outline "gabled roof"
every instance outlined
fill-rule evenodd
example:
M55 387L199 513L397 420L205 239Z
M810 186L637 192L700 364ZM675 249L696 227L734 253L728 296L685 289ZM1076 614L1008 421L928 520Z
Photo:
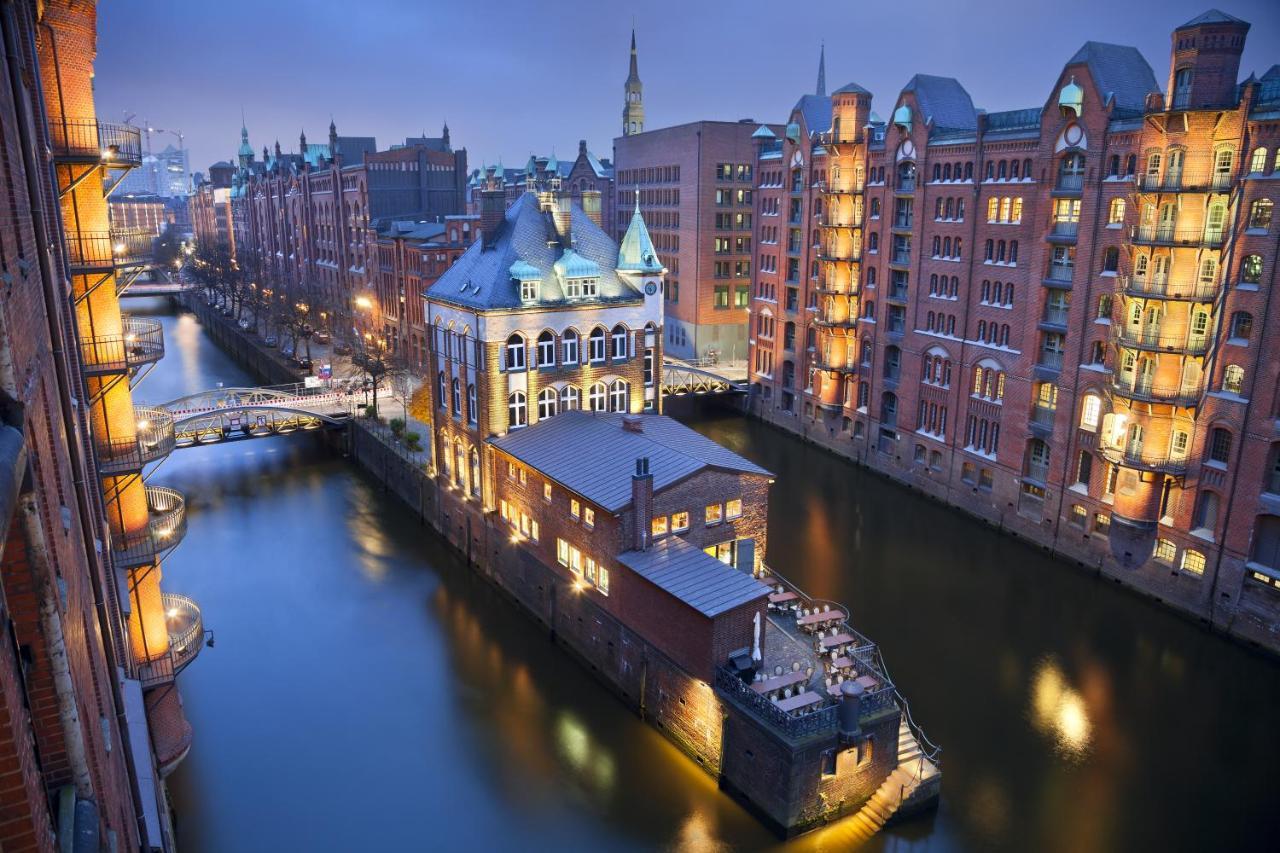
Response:
M476 242L425 292L428 299L481 310L523 307L518 288L509 271L519 259L540 271L539 303L566 303L562 281L554 267L564 253L559 247L559 237L549 215L540 210L538 197L532 193L523 193L508 210L495 239L489 243ZM574 256L599 268L598 298L574 300L574 304L643 300L642 294L619 278L615 272L619 246L575 204L570 211L571 247L566 247Z
M904 87L902 91L915 93L921 119L927 122L931 121L935 129L946 130L977 130L977 114L969 94L956 78L917 74Z
M1136 47L1089 41L1080 48L1067 64L1085 64L1104 100L1114 98L1115 106L1125 112L1141 112L1145 107L1146 95L1160 90L1151 67Z
M1260 77L1261 81L1268 81L1280 79L1280 64L1274 64Z
M833 94L872 94L869 90L854 82L850 82L836 90Z
M799 111L803 117L807 133L819 132L824 133L830 130L832 122L832 105L830 96L814 95L803 95L793 108L793 112Z
M646 551L628 551L617 556L618 561L661 589L706 616L714 617L729 610L768 595L771 589L746 573L732 568L676 535L657 541Z
M642 432L624 430L622 413L596 413L574 409L492 440L493 445L607 511L616 513L631 505L631 480L637 458L648 457L655 493L707 468L768 477L771 473L704 436L663 415L638 415Z
M1210 9L1176 28L1178 30L1208 24L1226 23L1243 24L1247 25L1249 23L1216 9Z

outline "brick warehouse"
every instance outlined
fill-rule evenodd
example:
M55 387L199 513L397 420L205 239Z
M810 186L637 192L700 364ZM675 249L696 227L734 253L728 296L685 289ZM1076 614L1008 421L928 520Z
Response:
M138 129L97 121L91 92L97 18L93 3L6 3L3 10L4 87L0 96L0 166L5 172L4 228L0 228L0 548L0 621L7 640L0 649L0 848L9 851L72 849L172 850L172 835L163 777L185 757L192 741L175 680L203 646L203 626L194 601L160 589L161 559L182 538L184 502L176 491L142 483L143 467L160 460L174 445L172 420L132 405L131 383L164 353L158 325L120 315L118 295L142 269L131 229L110 227L106 199L123 175L142 161Z
M800 98L783 133L757 130L755 229L757 256L751 312L751 409L758 415L1258 644L1280 651L1280 391L1277 365L1258 356L1274 344L1277 326L1269 313L1279 231L1271 216L1280 172L1280 65L1236 83L1248 23L1212 10L1175 29L1165 88L1136 49L1089 41L1060 70L1042 107L991 113L978 110L959 81L916 74L896 97L886 123L871 114L871 94L857 84Z

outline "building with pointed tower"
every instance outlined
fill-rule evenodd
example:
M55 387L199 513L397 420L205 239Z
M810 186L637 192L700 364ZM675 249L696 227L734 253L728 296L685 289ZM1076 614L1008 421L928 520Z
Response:
M1163 85L1137 48L1088 41L1047 81L1045 102L1025 109L985 113L955 78L916 74L898 93L881 121L871 110L871 94L857 85L800 99L781 138L761 131L758 148L757 263L752 310L752 410L771 420L1248 640L1280 650L1280 443L1274 439L1280 387L1266 357L1279 333L1271 303L1278 252L1274 180L1280 173L1280 67L1238 79L1248 23L1214 9L1174 29ZM782 235L772 231L780 210L787 210Z
M629 75L624 85L624 103L622 131L622 135L627 136L644 132L643 86L639 78L635 32L633 28L631 36Z

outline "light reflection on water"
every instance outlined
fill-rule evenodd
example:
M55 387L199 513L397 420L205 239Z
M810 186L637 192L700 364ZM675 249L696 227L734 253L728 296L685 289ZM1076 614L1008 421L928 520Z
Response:
M782 846L658 733L640 721L548 638L545 631L467 569L385 492L321 450L312 435L180 450L154 475L157 484L183 488L191 508L189 537L165 564L166 584L195 598L218 639L179 679L196 738L191 756L171 779L182 851L414 849L845 851L851 846L841 823ZM1270 762L1280 743L1271 720L1280 701L1276 667L1140 601L757 424L707 419L700 426L779 475L772 496L769 558L814 593L850 605L859 627L880 644L918 719L943 747L944 795L938 814L893 827L865 846L871 851L1240 849L1280 829L1269 808ZM160 402L215 385L247 381L186 318L164 319L172 354L142 382L138 399ZM1169 809L1169 802L1196 802L1195 809Z

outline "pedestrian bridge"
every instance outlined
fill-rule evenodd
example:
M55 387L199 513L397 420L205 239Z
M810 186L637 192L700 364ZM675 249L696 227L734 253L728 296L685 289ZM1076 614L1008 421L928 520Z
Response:
M342 424L371 398L359 380L320 387L308 387L302 383L280 386L241 388L218 388L173 400L159 407L172 419L175 446L186 447L236 439L288 434L300 430L313 430ZM379 396L391 397L389 389L380 389Z
M744 393L747 389L747 383L733 380L704 367L697 367L680 362L663 360L662 391L664 396L711 395Z

